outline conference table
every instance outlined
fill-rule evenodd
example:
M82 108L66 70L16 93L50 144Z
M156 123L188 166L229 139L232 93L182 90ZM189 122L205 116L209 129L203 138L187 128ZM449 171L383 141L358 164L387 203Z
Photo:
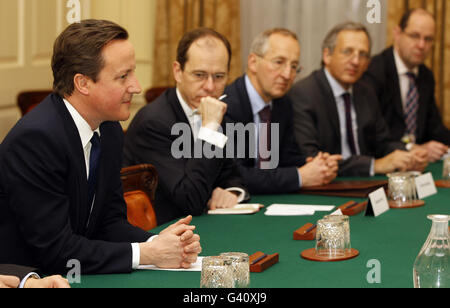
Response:
M303 250L315 247L315 241L294 241L293 232L307 223L315 223L329 212L317 212L312 216L280 217L264 216L265 208L253 215L205 215L194 217L192 222L201 238L202 251L201 256L217 255L223 252L244 252L250 254L260 251L268 254L279 253L279 262L261 273L251 273L251 281L250 288L327 288L333 287L366 288L413 288L413 264L430 231L431 223L426 216L430 214L450 214L450 189L438 189L438 193L425 199L425 206L411 209L392 209L377 217L367 217L364 212L350 217L351 245L361 253L354 259L336 262L319 262L304 260L300 255ZM143 270L136 270L129 274L99 275L82 275L80 284L73 284L72 287L81 288L111 287L116 288L199 288L201 272L182 272ZM267 207L273 204L341 205L351 200L362 202L366 199L305 195L297 194L265 195L252 196L251 203L260 203ZM427 172L432 172L434 180L442 179L442 162L429 165ZM159 232L170 224L156 227L152 232ZM383 176L375 176L372 180L387 179ZM366 178L353 178L353 180L370 180ZM337 180L351 180L351 178L343 178Z

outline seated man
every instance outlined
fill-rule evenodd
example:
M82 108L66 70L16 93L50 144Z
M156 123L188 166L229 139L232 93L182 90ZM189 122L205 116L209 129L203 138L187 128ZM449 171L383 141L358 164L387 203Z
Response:
M34 273L35 269L30 268L22 266L12 265L0 264L0 289L3 288L71 288L67 280L58 275L46 277L41 279L38 274Z
M173 65L173 70L176 81L176 88L170 89L153 102L140 110L128 128L124 150L124 166L146 163L154 164L159 174L159 181L155 199L155 211L158 223L163 223L185 215L201 215L207 209L224 208L231 207L248 198L239 173L232 160L220 155L209 157L203 150L208 148L215 153L225 147L226 137L218 131L227 105L218 100L225 87L230 66L231 48L227 38L211 29L201 28L186 33L179 43L177 58Z
M81 274L127 273L141 265L152 264L159 267L170 268L190 267L201 250L198 236L191 231L196 227L188 225L193 217L186 217L150 239L152 235L129 224L127 220L127 208L123 196L122 182L120 178L123 134L119 121L126 120L130 114L130 101L141 89L134 73L135 63L134 48L128 40L128 34L125 29L109 21L87 20L68 26L55 41L52 68L54 79L54 92L15 125L0 146L0 263L24 265L39 269L45 274L64 274L68 272L67 264L74 260L79 263Z
M442 158L449 150L450 140L450 130L444 126L435 99L435 83L432 71L423 64L432 51L436 32L436 26L434 18L431 14L422 9L414 9L404 14L399 25L394 29L394 46L385 50L380 54L374 57L364 77L367 82L374 86L380 105L382 114L386 121L394 140L401 140L407 143L407 148L422 148L428 152L428 162L434 162Z
M399 170L405 171L409 170L424 169L426 165L426 153L419 151L406 152L402 143L391 140L388 128L379 110L377 99L371 88L360 82L360 78L366 69L370 59L371 42L369 34L363 25L348 22L339 25L332 29L325 39L323 46L323 68L314 72L307 78L294 85L290 95L294 105L294 132L301 149L305 155L314 155L321 151L325 151L336 154L342 154L344 160L340 165L339 176L372 176L376 174L383 174Z
M337 175L337 162L341 156L331 157L327 154L321 154L306 163L305 157L301 155L293 136L292 115L292 107L289 98L285 95L290 88L299 69L300 48L297 36L288 30L284 29L274 29L263 32L254 40L248 60L247 73L226 88L226 100L228 107L226 117L227 127L231 124L235 124L236 135L234 139L235 158L245 182L251 193L259 194L282 193L288 193L297 191L302 187L321 185L331 182ZM239 142L240 134L244 134L243 129L238 129L241 122L248 132L244 145ZM265 152L271 152L270 158Z

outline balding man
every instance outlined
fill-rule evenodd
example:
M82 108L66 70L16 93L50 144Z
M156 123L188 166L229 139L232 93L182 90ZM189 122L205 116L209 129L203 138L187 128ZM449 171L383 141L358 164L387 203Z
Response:
M449 150L450 140L450 131L444 126L435 101L435 82L432 71L423 64L432 51L436 33L436 25L433 16L423 9L414 9L404 14L399 25L394 30L394 45L373 58L372 62L364 78L373 85L378 96L382 112L392 135L397 140L402 140L407 144L407 149L420 148L427 150L429 162L433 162L439 159Z

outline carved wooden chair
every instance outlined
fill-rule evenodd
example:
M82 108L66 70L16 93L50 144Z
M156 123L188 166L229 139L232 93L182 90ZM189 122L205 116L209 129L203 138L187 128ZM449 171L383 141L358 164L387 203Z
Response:
M158 226L153 205L156 190L158 182L158 175L154 166L149 164L142 164L140 165L126 167L121 170L121 177L123 185L124 194L124 198L127 204L127 214L128 220L131 224L140 228L146 231L148 231Z

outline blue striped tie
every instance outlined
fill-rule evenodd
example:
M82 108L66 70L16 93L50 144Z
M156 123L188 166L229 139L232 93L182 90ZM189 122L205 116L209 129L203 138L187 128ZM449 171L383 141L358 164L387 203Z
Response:
M92 210L94 198L96 191L96 186L97 182L100 157L101 150L100 143L100 139L98 133L94 131L94 134L90 141L91 143L91 147L89 163L88 191L88 204L87 209L88 207L87 217L89 217ZM89 218L86 225L86 228L89 222Z
M405 112L404 117L405 115L406 132L408 135L412 135L416 136L417 130L417 115L419 107L419 94L418 90L416 86L416 76L412 73L405 74L409 77L410 85L407 95L406 103L405 108Z

